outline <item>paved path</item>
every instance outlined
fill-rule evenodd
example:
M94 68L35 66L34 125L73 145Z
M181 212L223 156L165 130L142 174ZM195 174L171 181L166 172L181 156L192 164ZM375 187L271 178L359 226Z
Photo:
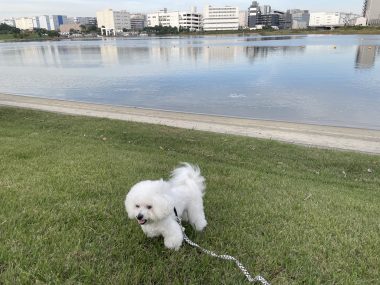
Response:
M191 129L238 135L275 140L291 143L309 146L364 152L369 153L380 154L380 131L363 129L323 126L293 123L270 121L244 119L216 116L192 114L176 112L154 110L139 108L114 106L66 101L2 94L0 94L0 105L10 106L76 115L80 115L148 123Z

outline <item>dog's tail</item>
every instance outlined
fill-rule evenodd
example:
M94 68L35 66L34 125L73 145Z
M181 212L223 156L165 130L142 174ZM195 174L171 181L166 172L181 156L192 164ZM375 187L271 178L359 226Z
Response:
M177 168L172 171L171 176L170 182L174 185L181 186L181 185L185 185L192 189L200 191L204 196L206 186L205 185L205 179L201 174L201 172L198 166L192 165L188 163L181 163L181 166Z

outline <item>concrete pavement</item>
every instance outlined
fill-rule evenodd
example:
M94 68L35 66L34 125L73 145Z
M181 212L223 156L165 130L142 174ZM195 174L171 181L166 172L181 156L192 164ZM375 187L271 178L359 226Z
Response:
M80 115L106 118L138 122L157 124L182 128L230 134L282 141L301 145L355 151L376 154L380 154L380 131L363 129L335 127L261 120L257 120L234 118L219 116L192 114L168 111L164 111L139 108L106 105L47 99L15 95L0 94L0 105L39 110L75 115Z

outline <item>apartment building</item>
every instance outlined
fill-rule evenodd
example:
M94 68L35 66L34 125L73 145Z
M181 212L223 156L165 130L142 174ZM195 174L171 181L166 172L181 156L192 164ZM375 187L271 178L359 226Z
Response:
M122 33L124 29L130 30L131 28L130 13L124 10L118 11L113 11L111 8L106 10L96 12L97 25L101 30L101 34L106 36L113 35L117 35L118 33Z
M173 12L168 12L166 8L154 13L149 13L147 16L147 26L150 27L160 26L167 27L172 26L170 27L175 27L179 28L188 29L191 31L199 31L201 28L202 20L201 14L197 12L195 6L188 12L181 12L177 11Z
M18 28L22 30L33 30L34 28L35 23L36 25L36 20L32 20L34 19L30 17L22 17L20 18L16 18L15 20L15 24L16 28Z
M204 8L203 15L203 31L230 30L239 30L239 7L223 6L216 7L208 5Z

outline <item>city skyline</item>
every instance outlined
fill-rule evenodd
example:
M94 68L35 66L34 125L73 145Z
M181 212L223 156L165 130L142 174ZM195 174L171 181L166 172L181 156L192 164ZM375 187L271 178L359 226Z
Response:
M48 0L3 0L0 8L0 18L32 16L48 14L62 14L70 16L91 16L95 17L96 11L110 8L116 10L126 10L133 13L138 12L146 13L156 11L163 8L166 8L171 11L184 10L189 10L191 6L196 6L199 12L203 12L203 7L207 5L220 6L228 5L237 6L242 10L246 10L252 1L232 0L217 1L197 0L174 1L164 0L158 0L153 3L147 3L146 1L138 0L127 1L119 0L104 1L102 0L65 0L58 3L54 3ZM351 12L361 14L363 4L363 0L341 0L333 1L323 0L313 3L303 0L267 0L263 1L258 1L260 5L270 5L275 9L284 10L296 8L308 10L312 12L322 11L335 12Z

